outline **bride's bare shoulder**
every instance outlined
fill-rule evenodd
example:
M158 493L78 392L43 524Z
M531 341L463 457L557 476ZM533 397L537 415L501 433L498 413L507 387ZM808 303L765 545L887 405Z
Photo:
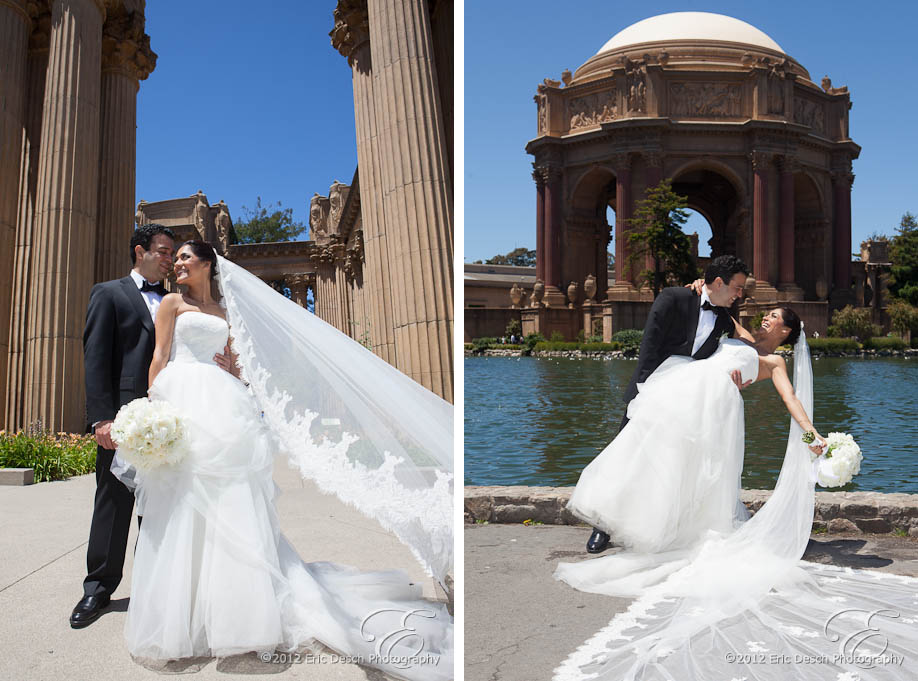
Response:
M786 372L786 361L783 356L775 354L769 354L765 355L760 355L760 363L764 364L773 370L778 369Z

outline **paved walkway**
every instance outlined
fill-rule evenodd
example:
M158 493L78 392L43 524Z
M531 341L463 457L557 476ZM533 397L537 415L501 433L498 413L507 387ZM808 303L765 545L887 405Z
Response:
M558 560L577 561L588 558L585 546L591 530L586 527L548 525L526 526L519 524L465 525L465 681L548 681L554 668L590 636L607 624L614 615L626 609L629 600L579 592L551 577ZM887 535L820 535L814 535L805 557L808 561L876 569L918 577L918 540Z
M134 664L124 644L123 630L130 592L132 552L137 532L136 519L132 525L124 577L110 606L98 620L84 629L72 630L68 620L71 610L81 597L95 484L94 474L68 480L22 487L0 487L0 681L79 681L152 679L163 680L161 675ZM274 478L283 492L277 502L282 529L305 561L329 560L366 569L401 568L423 585L425 597L438 598L435 585L402 544L366 518L302 480L284 464L277 465ZM254 655L225 663L219 668L213 661L191 679L198 681L235 678L258 679L274 678L342 681L363 680L380 681L391 678L375 670L344 663L285 665L259 662Z

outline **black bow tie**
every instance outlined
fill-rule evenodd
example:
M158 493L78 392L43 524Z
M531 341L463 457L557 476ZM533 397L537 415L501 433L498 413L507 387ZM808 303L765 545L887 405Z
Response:
M702 310L709 310L714 311L716 310L716 306L710 305L712 304L708 301L704 301L701 306Z
M167 294L165 287L159 283L155 284L151 284L145 280L140 288L141 292L146 292L148 291L157 293L163 296Z

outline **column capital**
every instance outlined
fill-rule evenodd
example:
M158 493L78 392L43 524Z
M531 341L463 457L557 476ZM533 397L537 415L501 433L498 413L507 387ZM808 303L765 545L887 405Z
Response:
M801 163L797 157L788 155L781 155L776 157L775 161L780 172L792 174L801 171Z
M150 37L144 33L145 21L144 15L138 11L127 12L122 9L108 16L103 26L102 47L102 73L113 72L138 80L145 80L155 68L157 56L150 47Z
M309 257L317 264L331 264L344 259L346 250L345 245L339 241L337 237L332 237L332 241L328 244L316 247Z
M332 46L353 65L352 60L356 55L357 48L369 42L370 36L367 4L365 0L338 0L336 7L333 11L334 27L329 33Z
M748 157L752 165L754 170L767 170L768 167L774 159L774 153L758 150L754 150L748 153Z
M534 179L538 175L541 179L541 183L547 184L562 177L563 173L563 169L559 164L552 162L546 162L538 164L533 164L534 169L533 174ZM539 184L539 179L536 179L537 184Z
M610 164L612 166L616 173L630 171L632 164L632 157L630 153L627 152L613 153L609 158Z

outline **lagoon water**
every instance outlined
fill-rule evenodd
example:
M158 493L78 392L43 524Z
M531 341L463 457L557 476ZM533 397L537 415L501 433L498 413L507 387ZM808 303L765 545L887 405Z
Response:
M625 408L620 398L637 362L626 360L471 357L465 359L465 485L575 485L582 469L615 436ZM823 436L835 430L851 433L865 455L860 474L843 489L918 493L918 360L898 358L853 359L825 358L814 360L815 397L815 426ZM744 488L773 489L784 455L790 417L770 381L755 384L743 391L746 417L746 445L743 484Z

